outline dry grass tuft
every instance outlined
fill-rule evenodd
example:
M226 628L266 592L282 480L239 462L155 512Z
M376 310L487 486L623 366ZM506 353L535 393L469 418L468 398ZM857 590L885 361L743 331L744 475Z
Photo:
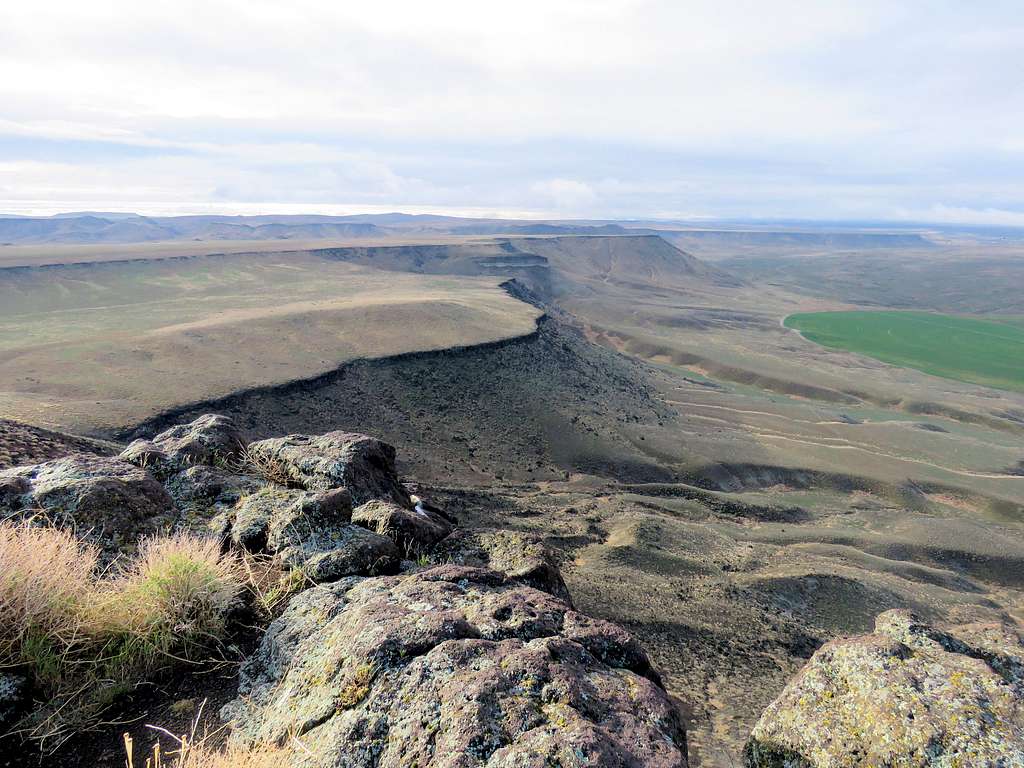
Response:
M254 451L247 447L243 452L235 471L243 472L256 475L272 483L283 486L293 486L296 481L292 475L287 464L274 457Z
M52 704L37 712L24 727L32 736L53 747L96 717L117 693L130 688L177 661L201 658L227 631L227 618L246 585L246 571L235 555L222 555L218 541L186 534L144 540L137 555L111 575L98 572L98 551L62 529L35 526L30 522L0 524L0 666L22 667Z
M222 556L219 542L214 539L181 533L167 538L154 537L144 540L136 557L129 561L119 574L102 585L97 603L101 610L96 618L100 632L129 634L142 638L174 637L179 642L189 643L216 638L223 634L225 616L243 589L246 575L238 558L232 554Z
M135 761L133 740L125 733L124 740L127 768L280 768L291 765L289 750L275 746L263 746L251 748L229 747L221 751L209 747L203 742L192 743L185 735L179 738L179 747L171 752L163 752L159 744L154 745L153 750L144 757L145 763Z
M196 730L199 720L198 715L193 724L192 734L177 736L161 727L150 725L145 726L163 734L177 743L177 748L165 753L158 741L144 757L145 763L135 761L133 739L128 733L124 733L123 740L126 757L126 768L279 768L294 764L294 756L289 748L275 745L262 745L251 747L239 747L231 746L221 749L211 746L211 738L196 738Z
M64 674L66 663L86 641L83 632L83 614L91 603L98 558L97 549L76 539L72 533L63 530L20 523L0 522L0 667L29 665L43 683L59 680Z

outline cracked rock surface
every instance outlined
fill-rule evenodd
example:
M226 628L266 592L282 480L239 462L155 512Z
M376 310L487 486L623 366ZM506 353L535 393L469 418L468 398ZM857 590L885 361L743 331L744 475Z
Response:
M761 716L744 751L747 768L852 768L856 766L879 766L965 768L1016 768L1024 765L1024 641L1016 629L998 624L959 625L945 630L933 627L904 610L891 610L878 615L873 634L837 640L824 645Z
M333 766L505 767L520 766L687 766L685 733L677 711L650 668L648 658L629 634L609 623L582 616L554 596L509 580L495 571L464 566L445 565L401 576L347 579L301 592L269 629L257 653L243 666L239 697L221 713L235 725L231 739L238 744L285 742L296 736L303 747L296 764L315 768Z

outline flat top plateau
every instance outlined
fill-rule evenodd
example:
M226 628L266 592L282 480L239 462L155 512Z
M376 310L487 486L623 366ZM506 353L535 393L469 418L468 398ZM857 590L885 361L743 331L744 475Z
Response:
M236 391L313 377L352 360L492 342L533 332L540 311L507 295L497 277L428 276L381 271L299 252L64 265L43 268L0 270L0 413L19 421L85 433L116 429L178 406L224 396Z

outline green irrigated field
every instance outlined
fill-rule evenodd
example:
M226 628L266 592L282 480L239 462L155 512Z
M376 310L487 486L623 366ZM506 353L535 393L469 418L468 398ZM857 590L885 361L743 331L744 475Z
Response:
M797 330L806 338L824 346L860 353L891 364L912 368L934 375L1009 390L1024 391L1024 327L1014 324L923 312L901 311L851 311L792 314L783 321L787 327Z

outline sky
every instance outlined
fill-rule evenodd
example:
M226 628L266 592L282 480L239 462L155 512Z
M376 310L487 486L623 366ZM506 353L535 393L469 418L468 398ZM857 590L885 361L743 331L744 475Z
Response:
M1024 12L1019 1L669 0L372 0L37 1L4 3L0 29L0 212L37 215L73 210L131 210L150 214L404 211L557 218L735 218L870 219L1024 226Z

